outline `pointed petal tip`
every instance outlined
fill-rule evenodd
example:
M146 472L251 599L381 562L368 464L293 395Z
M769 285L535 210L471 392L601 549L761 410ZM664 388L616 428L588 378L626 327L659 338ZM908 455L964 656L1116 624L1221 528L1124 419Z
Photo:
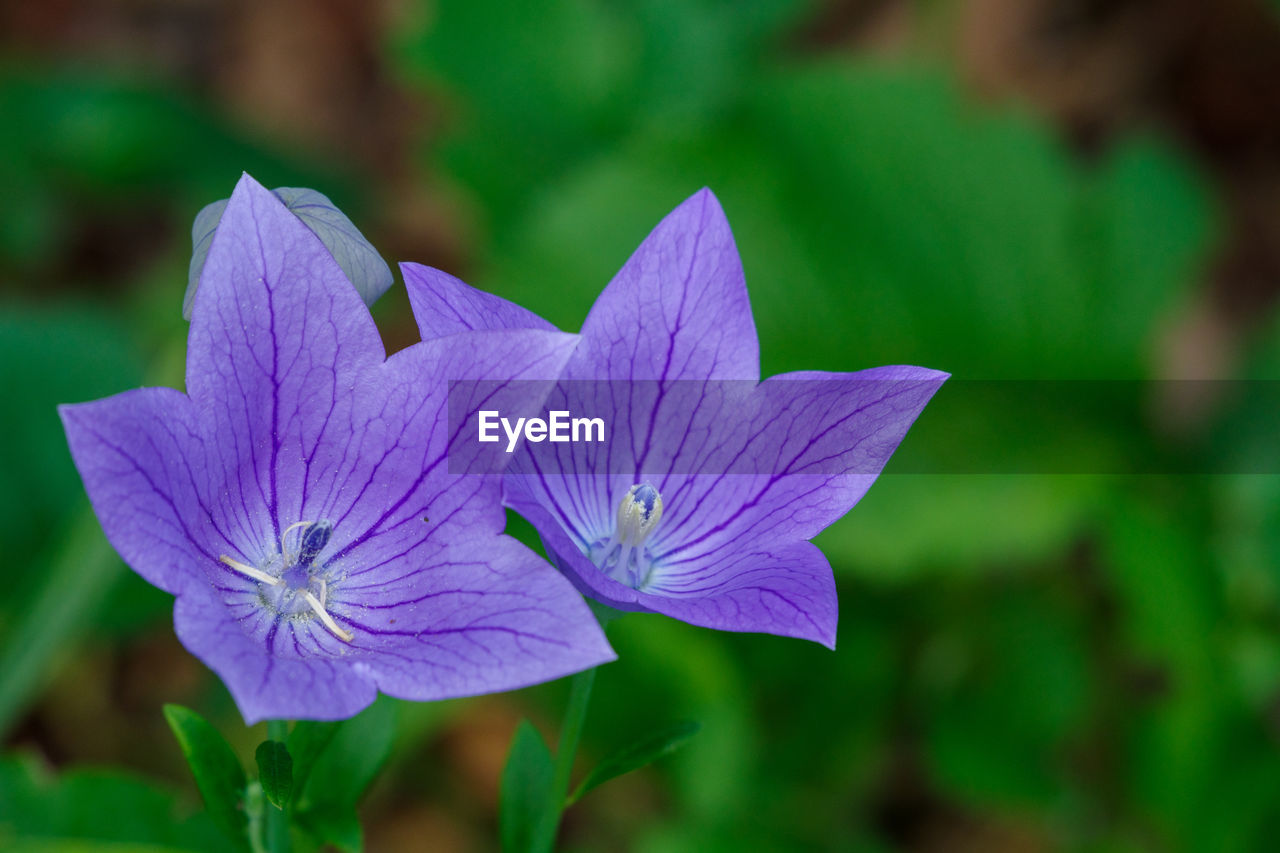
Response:
M265 187L246 171L242 171L240 177L237 179L235 188L233 190L233 194L242 188L248 189L255 188L265 190Z
M228 208L254 200L255 202L260 199L274 205L287 212L288 208L282 199L248 173L242 172L227 202ZM223 220L226 216L226 208L223 212Z
M695 208L702 219L711 218L718 221L723 221L727 227L727 218L722 205L714 192L708 187L704 186L693 194L678 206L673 212L685 210L693 212Z

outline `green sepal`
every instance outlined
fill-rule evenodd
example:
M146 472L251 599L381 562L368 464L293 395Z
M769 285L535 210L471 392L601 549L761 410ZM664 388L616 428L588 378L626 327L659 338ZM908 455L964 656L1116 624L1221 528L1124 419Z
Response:
M568 797L565 803L566 807L577 801L587 792L610 780L648 765L680 748L700 730L700 724L692 721L681 721L659 730L640 740L609 755L594 768Z
M522 720L516 729L502 776L500 794L500 831L502 850L512 853L525 853L533 848L537 831L550 804L554 773L554 763L549 749L536 729L526 720Z
M293 761L288 749L284 743L269 739L262 742L257 748L255 755L260 781L267 800L276 808L283 809L288 808L293 788Z
M198 713L177 704L166 704L163 709L166 719L176 738L192 771L198 788L210 816L227 835L239 844L247 844L247 817L243 807L246 784L246 777L240 762L231 747L218 731Z

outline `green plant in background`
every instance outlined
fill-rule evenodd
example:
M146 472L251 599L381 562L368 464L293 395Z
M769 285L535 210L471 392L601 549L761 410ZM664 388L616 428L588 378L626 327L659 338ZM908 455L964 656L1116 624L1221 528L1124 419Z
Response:
M1208 442L1170 442L1144 402L1081 412L1068 423L1002 423L942 392L897 469L922 472L968 448L995 459L996 442L1016 450L1019 471L1079 469L1076 475L897 474L893 464L859 509L819 540L835 566L844 610L837 655L777 648L757 638L712 635L662 620L638 618L611 626L610 640L631 669L601 672L582 751L600 757L652 707L703 723L700 734L652 775L599 790L581 802L567 838L580 849L625 844L651 851L817 847L889 851L910 843L894 814L987 827L999 837L1078 850L1265 850L1280 820L1272 711L1280 683L1273 477L1105 476L1107 470L1155 470L1172 457L1186 470L1271 470L1270 413L1244 405L1210 425ZM893 64L803 59L783 30L807 10L754 3L739 17L702 3L554 4L538 19L545 39L482 6L448 2L391 38L387 54L407 82L447 104L447 132L423 154L479 226L468 280L526 305L564 328L577 328L602 280L659 215L702 185L713 186L735 225L770 373L811 365L836 371L891 361L946 364L960 378L1151 378L1154 341L1164 319L1186 299L1214 234L1214 212L1198 175L1161 139L1130 139L1081 164L1042 123L1017 110L976 107L943 70L911 59ZM260 152L199 106L102 119L146 153L129 174L97 166L100 135L85 132L76 146L39 144L75 129L48 119L85 103L104 116L110 89L82 72L12 73L4 77L5 114L41 131L5 138L5 163L24 202L9 206L1 259L6 282L3 381L29 385L2 425L45 445L48 465L15 453L21 487L3 486L5 542L30 542L9 567L0 638L7 650L53 562L51 542L22 531L70 529L74 476L51 437L50 404L126 387L181 328L171 311L186 262L185 230L195 210L245 167L278 185L345 186L331 170ZM39 791L46 809L0 794L0 832L216 849L218 832L185 798L65 771L55 778L27 757L10 757L0 791ZM137 277L143 286L106 311L71 292L60 305L15 284L53 280L74 211L149 186L174 247ZM451 704L436 712L397 706L386 778L449 803L450 791L427 781L460 714ZM94 615L53 623L59 662L93 645L127 643L155 625L164 607L129 577ZM86 346L111 346L123 370L64 390L52 378L79 379L60 359ZM217 126L192 144L226 146L148 176L145 164L176 138L166 127ZM540 722L565 700L562 686L527 693L520 706ZM215 688L208 715L225 729L234 711ZM392 798L375 788L366 813L385 816ZM68 342L37 350L41 322ZM334 197L355 213L367 198L355 189ZM1250 375L1271 378L1274 362L1261 355ZM244 764L255 744L232 738ZM497 832L495 815L465 817ZM38 483L65 491L41 500Z

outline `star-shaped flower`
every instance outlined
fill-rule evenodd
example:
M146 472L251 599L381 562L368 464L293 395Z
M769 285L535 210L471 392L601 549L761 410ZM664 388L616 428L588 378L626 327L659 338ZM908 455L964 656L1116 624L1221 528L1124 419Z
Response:
M445 458L457 437L447 430L447 385L452 379L554 379L575 347L575 337L542 330L462 334L417 344L388 358L367 307L320 240L269 192L245 175L226 207L202 274L189 335L185 394L169 388L145 388L60 410L72 453L103 529L124 560L147 581L177 596L174 627L181 642L223 678L248 722L270 717L338 719L355 714L381 692L408 699L430 700L516 688L593 666L614 656L575 588L531 552L504 534L500 475L450 475ZM489 403L536 411L545 395L534 382L500 384Z
M834 647L838 607L832 570L824 555L809 540L856 505L947 374L918 367L884 367L853 373L800 372L760 380L758 342L740 262L727 221L712 192L704 189L671 213L649 236L595 302L550 407L604 420L611 432L607 443L532 444L505 475L506 502L535 525L552 559L586 595L619 609L660 612L700 626L802 637ZM465 330L554 328L540 317L434 269L408 264L401 266L424 340Z

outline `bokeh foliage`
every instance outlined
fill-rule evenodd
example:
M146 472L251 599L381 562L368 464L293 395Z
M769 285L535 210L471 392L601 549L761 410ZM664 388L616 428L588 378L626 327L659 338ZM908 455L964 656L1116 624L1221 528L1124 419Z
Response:
M839 579L842 614L837 652L776 638L717 634L656 617L630 616L609 627L621 660L601 670L583 748L597 759L663 720L699 720L699 736L665 764L594 791L573 809L564 837L568 848L658 851L956 849L964 838L984 849L1267 851L1280 829L1280 765L1274 715L1280 695L1280 487L1274 477L1208 474L1274 464L1274 413L1245 405L1208 409L1197 431L1171 434L1148 399L1080 406L1072 418L1008 419L998 399L967 400L959 383L944 389L865 500L819 539ZM937 56L921 49L891 61L803 47L795 34L816 12L808 3L554 0L528 8L490 0L413 5L385 38L380 59L403 90L438 107L445 118L413 156L471 236L461 274L572 329L650 226L697 188L710 185L725 206L744 260L767 373L916 362L966 379L1158 379L1157 344L1171 317L1195 299L1222 225L1209 179L1159 129L1128 135L1086 159L1026 105L980 103ZM127 841L168 849L219 849L203 817L186 818L196 799L153 704L117 710L58 679L166 640L168 604L87 536L112 594L76 602L76 552L61 547L88 512L51 407L149 382L173 384L191 216L225 194L242 168L269 185L313 186L334 198L376 245L387 180L255 134L174 81L142 84L126 73L13 60L0 68L0 113L23 132L2 136L0 180L12 189L0 221L4 314L0 321L0 374L5 393L0 531L6 554L0 642L15 648L37 601L56 599L71 615L33 628L50 634L49 676L22 689L11 755L0 768L0 836L40 838ZM395 748L367 803L365 836L392 848L406 813L487 847L497 836L495 762L469 772L458 764L505 746L521 712L550 732L566 689L550 684L507 697L423 708L395 703ZM142 264L103 273L67 261L81 228L106 216L156 226ZM56 705L75 700L147 724L114 752L51 751L45 730L79 718ZM181 676L164 681L227 732L243 759L253 748L222 688L189 664L162 657ZM959 449L1016 455L1033 474L916 474ZM185 784L182 797L68 767L85 758L114 761ZM1269 332L1239 374L1275 378L1280 337ZM404 295L391 293L376 312L384 326L406 326ZM1158 470L1171 459L1204 475L1107 476L1105 470Z

